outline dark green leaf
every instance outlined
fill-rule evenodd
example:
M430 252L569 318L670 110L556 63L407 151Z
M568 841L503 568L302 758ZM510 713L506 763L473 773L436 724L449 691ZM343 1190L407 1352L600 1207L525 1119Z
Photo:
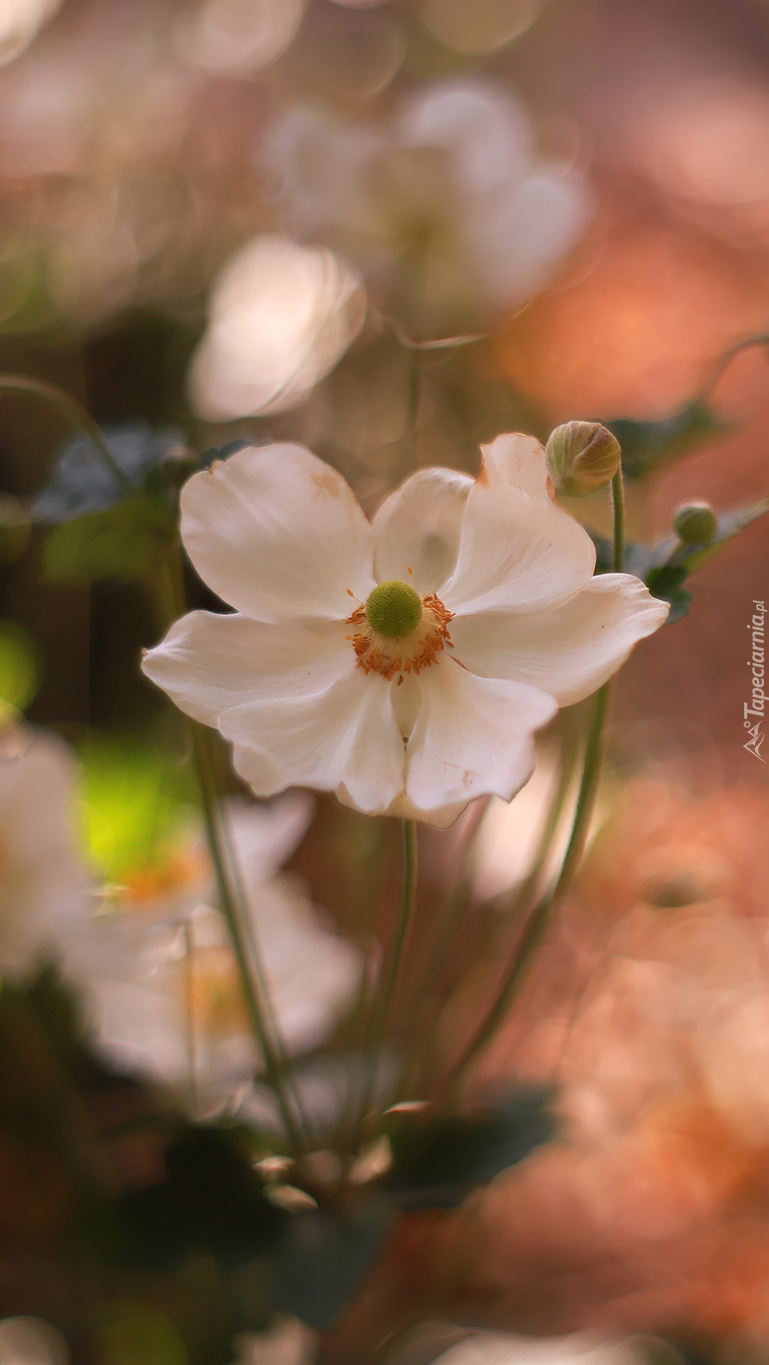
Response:
M171 529L171 511L161 501L148 497L137 496L98 512L61 523L50 535L43 552L43 575L48 581L64 584L83 584L99 578L114 578L125 580L141 578L153 571L161 546Z
M117 1203L108 1233L112 1259L151 1268L168 1266L192 1253L204 1251L228 1265L253 1260L275 1246L289 1216L266 1199L263 1182L234 1136L226 1130L189 1126L169 1147L166 1154L166 1179L161 1183L127 1194Z
M380 1194L369 1193L350 1209L344 1211L308 1210L294 1215L276 1259L274 1295L277 1309L293 1314L309 1325L322 1330L328 1327L352 1298L375 1260L394 1215L393 1205Z
M552 1137L555 1125L548 1107L550 1093L540 1088L518 1090L505 1101L479 1111L430 1119L417 1114L397 1114L392 1116L393 1163L384 1187L401 1208L451 1207L461 1202L473 1186L486 1184L503 1170L519 1162L536 1147Z
M126 492L100 456L92 442L79 435L67 442L58 456L53 475L48 485L32 503L31 513L34 519L49 524L57 524L110 508L124 499ZM146 423L130 423L104 428L105 442L117 464L137 492L143 489L147 475L157 467L166 453L181 444L181 434L172 427L154 432Z
M686 569L666 564L649 571L646 580L647 585L652 595L670 603L670 612L665 623L669 624L687 615L693 595L683 585L688 576Z
M716 419L708 407L696 399L668 418L658 421L641 421L619 418L604 423L613 433L621 445L623 470L630 479L640 479L673 462L688 452L701 447L729 434L732 428Z

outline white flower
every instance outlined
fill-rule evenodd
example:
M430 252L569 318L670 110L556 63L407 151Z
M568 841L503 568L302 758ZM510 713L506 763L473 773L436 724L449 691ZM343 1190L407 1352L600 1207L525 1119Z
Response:
M42 26L53 17L60 7L62 0L4 0L0 9L0 67L16 59L31 43Z
M252 73L268 66L284 52L296 36L304 12L304 0L205 0L193 13L183 12L177 28L177 49L190 65L216 72Z
M354 259L381 284L385 266L396 263L401 271L414 267L420 278L409 290L419 293L424 324L433 327L472 315L473 310L516 306L536 293L580 238L591 215L591 197L580 174L558 161L537 159L529 116L514 94L488 80L446 80L419 91L403 104L386 131L354 125L335 126L311 111L291 110L268 134L263 154L294 224L312 236L323 236Z
M70 1357L65 1340L59 1331L44 1319L30 1316L17 1316L3 1319L0 1323L0 1365L68 1365Z
M549 496L544 451L534 438L508 434L486 447L479 479L444 469L422 469L387 499L370 525L343 477L302 447L290 444L245 449L192 478L182 492L182 537L198 573L238 614L224 616L198 611L183 617L144 659L143 669L186 713L218 729L234 745L234 766L260 796L298 785L336 791L341 800L365 812L412 815L445 826L475 797L491 793L509 799L529 779L533 765L532 735L562 707L589 695L620 666L637 640L655 631L669 612L633 575L593 575L596 554L586 531Z
M137 878L121 908L95 917L88 930L73 938L64 957L64 973L81 988L98 1047L113 1063L181 1088L192 1087L204 1105L217 1105L262 1066L239 987L237 970L224 919L213 906L216 894L209 862L192 857L176 864L183 883L177 887L166 881L162 895L148 878L146 902L136 898ZM228 802L224 813L282 1041L293 1055L322 1042L354 991L361 969L357 949L323 927L301 890L289 877L275 875L278 865L291 852L307 826L311 807L307 799L296 793L267 809L240 802ZM198 879L189 880L189 868L199 867Z
M441 1365L643 1365L644 1353L635 1340L618 1338L604 1342L581 1334L544 1338L534 1338L508 1333L479 1332L471 1334L437 1358Z
M209 325L193 357L188 382L191 405L198 416L211 421L227 420L245 415L283 412L301 403L315 385L336 364L359 331L365 315L366 298L359 272L326 249L300 246L284 238L269 236L254 238L231 257L214 282L211 296Z
M14 978L26 977L56 955L58 943L86 916L90 881L78 851L75 830L75 806L76 762L68 746L55 735L37 733L19 756L0 762L0 971Z
M281 1317L269 1331L257 1333L243 1333L236 1339L237 1351L234 1365L312 1365L317 1358L318 1333L294 1317Z

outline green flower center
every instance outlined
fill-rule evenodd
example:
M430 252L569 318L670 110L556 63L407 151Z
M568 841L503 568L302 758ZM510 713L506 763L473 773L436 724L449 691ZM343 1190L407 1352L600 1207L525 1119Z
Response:
M422 616L422 600L416 591L409 585L397 580L382 582L370 594L365 605L365 615L373 631L384 638L393 639L405 637L417 628Z

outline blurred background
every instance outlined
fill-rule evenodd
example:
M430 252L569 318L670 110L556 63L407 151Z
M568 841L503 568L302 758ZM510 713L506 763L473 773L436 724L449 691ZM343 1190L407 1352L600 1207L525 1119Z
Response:
M413 467L440 464L476 472L480 443L519 428L541 437L569 418L633 421L669 438L668 458L627 484L631 539L663 538L681 499L706 497L721 512L769 493L769 351L756 345L718 367L731 346L769 331L769 4L756 0L0 0L0 370L55 382L80 400L137 468L151 449L219 449L234 441L300 440L342 470L369 512ZM487 1078L513 1072L563 1085L573 1144L530 1159L468 1219L416 1220L391 1248L387 1292L362 1305L337 1358L360 1365L359 1342L413 1291L424 1315L546 1335L586 1329L652 1333L643 1357L762 1361L769 1355L769 1035L765 860L769 822L764 761L745 751L746 624L769 590L769 533L758 519L696 577L691 614L642 644L621 676L614 711L614 820L542 958L517 1016L487 1061ZM161 634L142 585L128 572L79 583L45 571L49 510L35 502L73 433L60 417L27 396L0 392L0 617L25 672L11 698L35 722L82 746L92 732L152 744L161 733L163 701L138 673L138 652ZM59 1325L77 1358L123 1365L219 1360L193 1287L167 1282L148 1297L176 1326L119 1314L136 1285L84 1282L62 1265L60 1179L47 1157L26 1167L13 1143L0 1154L11 1254L0 1268L0 1315L37 1315ZM291 865L351 938L371 846L365 822L325 801ZM513 827L498 818L486 825L475 899L485 906L520 877L521 805ZM59 1338L31 1345L0 1338L1 1365L60 1365ZM88 1083L100 1123L147 1103ZM129 1187L152 1177L155 1147L127 1146L122 1158ZM440 884L444 844L425 837L426 897ZM113 1306L97 1351L86 1327L106 1294ZM579 509L599 533L607 527L600 497ZM687 425L688 406L705 395L709 421ZM410 1360L434 1359L440 1347L415 1344ZM191 579L198 605L216 605Z

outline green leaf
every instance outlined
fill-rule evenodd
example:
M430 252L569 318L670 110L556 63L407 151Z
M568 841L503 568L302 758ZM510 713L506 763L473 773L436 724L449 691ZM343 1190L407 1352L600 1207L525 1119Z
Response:
M393 1149L393 1163L383 1187L400 1207L410 1209L425 1207L451 1207L461 1203L473 1186L486 1184L503 1170L519 1162L535 1148L553 1137L554 1123L549 1108L550 1092L533 1087L516 1091L497 1105L472 1113L431 1118L410 1114L393 1114L390 1138Z
M673 462L685 454L729 434L732 428L716 419L709 408L699 400L695 400L668 418L662 420L645 422L622 418L615 419L604 423L616 437L622 449L622 468L629 479L641 479Z
M116 1203L103 1248L110 1260L153 1269L163 1269L195 1252L206 1252L225 1264L234 1265L252 1260L274 1248L290 1215L267 1200L264 1183L234 1135L223 1129L187 1126L170 1145L166 1154L166 1178L162 1183L129 1193Z
M395 1215L393 1205L380 1194L368 1193L355 1206L343 1211L307 1210L293 1215L285 1238L276 1258L274 1289L275 1306L279 1311L289 1312L311 1326L323 1330L329 1326L354 1296L380 1251L386 1233Z
M160 501L149 497L140 496L119 503L102 511L64 522L53 531L44 548L43 557L43 576L50 582L61 584L85 584L98 578L115 578L123 580L141 579L152 573L164 542L172 528L170 509Z

